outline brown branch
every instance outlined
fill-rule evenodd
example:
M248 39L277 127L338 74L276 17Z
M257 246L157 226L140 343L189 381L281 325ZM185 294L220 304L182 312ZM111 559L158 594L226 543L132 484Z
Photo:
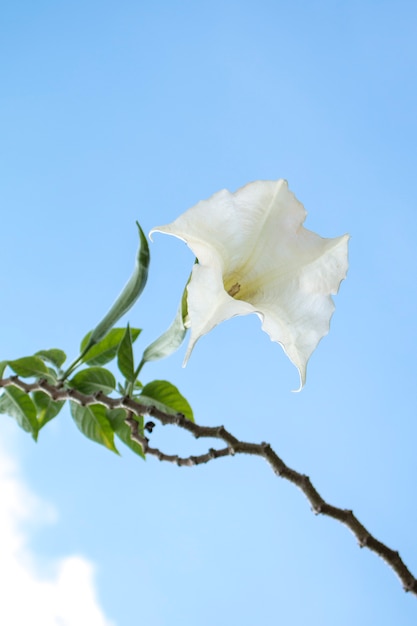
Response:
M191 455L191 456L184 458L177 455L170 455L163 452L156 448L150 447L147 438L140 434L138 422L133 417L133 412L128 410L128 415L124 422L131 428L131 438L142 447L144 453L155 456L158 460L170 462L180 466L194 466L206 463L211 460L222 457L228 456L232 453L229 447L224 448L219 450L211 448L207 453L196 456Z
M52 385L43 379L33 383L28 383L15 376L0 380L0 387L15 386L27 393L42 391L46 393L54 400L73 400L84 406L95 404L101 404L110 409L122 408L127 411L126 423L130 426L132 439L142 446L143 450L163 461L171 462L180 466L193 466L205 463L214 459L237 454L247 454L262 457L269 463L275 474L295 484L304 494L310 503L314 513L328 516L337 520L349 528L357 539L360 547L366 547L381 557L392 568L399 578L405 591L417 595L417 580L403 562L398 552L393 550L375 538L359 521L352 511L333 506L325 501L312 484L309 477L287 466L268 443L257 444L240 441L222 426L214 427L201 426L188 420L181 414L172 414L153 407L143 405L131 397L112 398L100 392L88 396L76 390ZM138 423L133 416L141 416L145 414L151 415L164 425L171 424L187 430L197 438L218 438L227 444L227 448L211 449L205 454L183 458L176 455L170 455L149 446L148 440L139 432Z
M154 456L159 460L173 463L179 466L194 466L206 463L210 460L230 455L231 451L229 447L224 448L219 450L211 448L207 453L198 456L180 457L177 455L173 455L167 454L156 448L149 446L149 440L139 432L139 423L133 418L134 413L130 410L128 410L125 422L129 427L131 431L131 439L140 445L144 453Z

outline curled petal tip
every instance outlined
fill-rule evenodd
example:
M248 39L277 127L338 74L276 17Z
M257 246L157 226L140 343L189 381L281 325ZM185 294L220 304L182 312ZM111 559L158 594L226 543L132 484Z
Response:
M300 375L300 385L298 389L296 389L292 390L292 393L297 393L301 392L305 385L305 378L303 381L301 378L301 372Z
M151 229L148 235L150 240L153 242L153 234L156 232L161 232L160 227L153 227L155 228Z

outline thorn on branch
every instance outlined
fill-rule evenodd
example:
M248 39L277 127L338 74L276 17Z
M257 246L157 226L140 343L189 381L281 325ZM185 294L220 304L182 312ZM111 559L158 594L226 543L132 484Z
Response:
M181 426L184 420L185 420L185 415L180 412L178 412L174 417L173 423L176 425Z
M412 593L416 594L417 592L417 581L411 577L410 580L403 584L403 588L406 593L412 592Z
M226 430L224 426L222 425L218 427L217 426L216 432L217 430L216 434L218 438L224 438L225 434L226 434Z
M323 511L323 507L321 503L312 506L312 510L315 515L320 515Z

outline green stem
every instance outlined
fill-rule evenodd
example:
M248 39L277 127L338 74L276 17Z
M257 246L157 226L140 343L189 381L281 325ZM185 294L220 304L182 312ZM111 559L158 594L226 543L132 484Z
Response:
M70 365L63 374L60 379L60 381L65 381L69 376L76 368L82 361L84 357L89 350L92 346L87 346L87 347Z
M135 371L134 376L134 381L136 381L143 367L146 362L143 358L142 359L137 368Z

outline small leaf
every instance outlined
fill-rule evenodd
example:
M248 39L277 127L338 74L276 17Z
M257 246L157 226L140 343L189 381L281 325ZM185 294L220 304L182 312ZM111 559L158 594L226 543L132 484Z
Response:
M117 358L118 367L120 371L126 379L130 382L134 382L135 375L133 355L131 334L129 325L128 324L126 330L118 349Z
M168 408L170 413L182 413L189 421L194 421L193 412L188 402L174 385L167 381L159 380L155 380L143 387L142 392L137 398L138 403L142 402L148 406L155 406L164 410Z
M187 331L184 325L184 320L187 313L186 288L185 287L183 294L176 316L170 327L157 339L147 347L143 354L142 361L146 362L158 360L169 356L178 349L183 341Z
M106 412L108 418L114 432L118 432L117 431L126 418L127 413L125 409L121 409L107 409Z
M43 360L36 356L32 356L28 357L24 357L13 361L8 361L8 364L13 371L19 376L24 378L29 377L48 377L49 373L48 369Z
M38 423L36 417L37 412L34 404L30 397L24 392L16 387L6 387L0 399L0 413L6 414L15 419L21 428L27 432L31 433L35 440L37 439L38 429Z
M41 357L45 361L49 362L59 368L61 367L67 358L65 352L59 349L51 349L47 350L43 350L36 352L35 356Z
M106 414L106 409L103 405L96 404L84 407L73 401L70 401L70 406L71 414L77 426L86 437L104 446L118 454L117 448L115 447L113 430L109 420Z
M86 351L101 340L121 317L129 310L139 297L145 287L147 280L150 257L149 248L146 237L143 232L138 222L137 225L139 232L140 242L133 274L119 296L114 303L109 311L92 332L85 348Z
M68 381L69 385L74 388L85 394L91 394L100 391L106 394L112 393L116 386L116 381L112 373L106 369L97 367L92 367L79 371L72 379Z
M37 411L37 417L38 425L39 429L43 427L49 421L56 417L65 403L64 401L53 401L50 396L41 391L35 391L32 395Z
M121 383L117 383L117 390L120 396L123 396L127 395L127 390L128 384L122 385Z
M125 332L125 328L116 328L109 331L109 332L104 338L91 348L88 351L82 360L86 364L98 366L106 364L115 358L119 346L124 336ZM84 338L81 343L80 351L83 353L88 343L91 333L90 331ZM136 340L142 329L130 328L132 343Z
M131 439L131 431L128 425L125 425L126 411L122 409L116 409L112 410L107 410L107 415L114 431L120 440L134 452L144 459L146 458L141 446L136 442ZM138 421L139 432L143 435L144 420L142 416L139 417L135 416L134 419Z
M2 378L4 374L4 372L8 364L8 361L0 361L0 378Z

